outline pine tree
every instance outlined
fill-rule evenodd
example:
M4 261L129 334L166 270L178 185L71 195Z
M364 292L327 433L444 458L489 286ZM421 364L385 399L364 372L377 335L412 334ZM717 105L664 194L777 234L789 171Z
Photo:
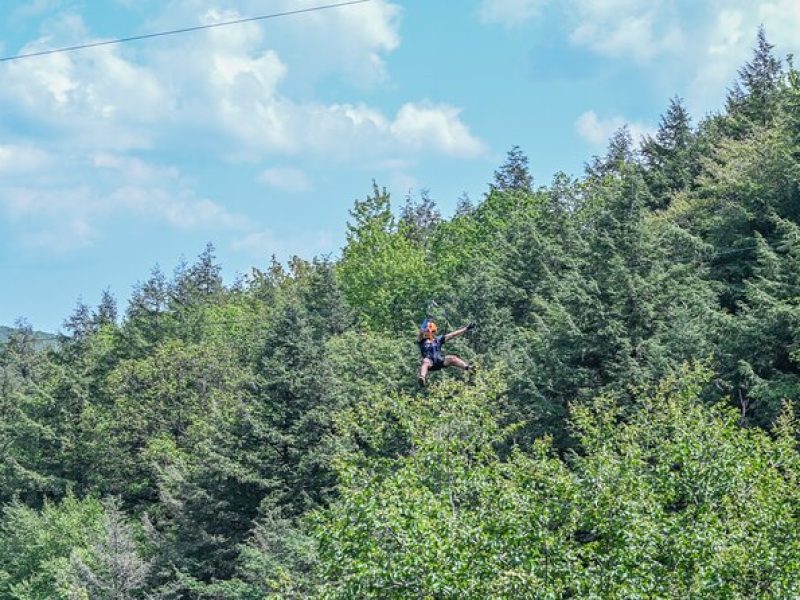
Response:
M518 145L514 145L507 153L506 161L494 173L494 180L490 187L491 191L506 192L516 192L531 193L533 181L528 165L529 160L527 156Z
M104 513L102 521L102 532L91 548L84 552L73 550L70 557L69 578L71 583L70 598L77 600L133 600L143 597L143 589L150 570L150 562L142 559L134 541L132 528L126 521L118 499L111 498L104 502Z
M744 293L735 317L729 319L720 349L722 381L728 384L732 402L740 408L743 421L766 427L772 426L782 412L784 402L797 397L800 392L800 307L797 302L800 292L800 227L797 223L775 217L777 237L771 246L762 236L757 236L756 260L752 276L744 282Z
M141 356L166 333L169 322L169 310L170 288L168 281L158 265L152 269L150 277L143 283L139 283L135 286L126 311L126 318L123 331L126 342L122 347L122 356Z
M214 245L210 241L202 252L198 257L195 263L191 268L189 272L189 279L197 293L202 297L209 297L220 292L223 286L221 274L221 266L216 260Z
M710 331L714 324L714 296L700 269L675 264L693 246L698 249L700 242L676 227L648 221L650 195L636 165L622 165L619 176L591 181L583 192L585 196L570 231L563 237L539 235L542 240L532 246L531 267L538 264L537 283L531 286L529 326L517 343L517 347L504 353L519 358L512 369L511 380L517 411L523 416L527 405L538 407L526 417L529 435L554 434L559 445L570 443L562 427L568 403L583 403L602 391L626 398L630 387L654 381L685 361L702 356L710 350ZM547 249L537 254L537 245Z
M367 235L373 235L379 232L390 232L394 227L394 218L391 212L390 196L386 188L380 188L373 179L372 186L372 196L368 195L364 200L356 200L349 214L351 218L347 225L347 236L348 242L357 242Z
M71 482L69 477L73 474L75 439L69 435L70 424L78 417L71 411L74 407L60 401L58 391L66 377L65 369L51 360L50 354L37 349L33 331L27 323L18 320L17 328L6 343L0 349L0 443L3 459L0 463L0 504L15 497L37 507L46 496L61 497Z
M678 191L687 189L699 172L699 162L693 151L694 136L691 127L691 120L681 98L674 96L666 113L662 116L655 138L647 136L643 142L641 152L644 160L646 181L655 201L654 208L665 208L669 204L671 195Z
M92 318L95 327L101 327L107 325L116 325L117 321L117 303L115 298L107 288L102 293L100 304L93 313Z
M458 198L454 216L459 217L466 216L471 214L475 211L475 207L467 193L463 192Z
M783 75L783 71L781 61L775 58L772 51L774 46L767 41L765 27L759 26L756 43L751 61L739 69L739 79L729 92L727 100L727 113L735 118L740 116L750 123L758 125L764 125L772 121L775 115L777 95ZM742 131L750 128L747 124L735 125L734 131Z
M430 196L428 190L421 190L419 202L415 202L410 194L406 199L406 204L402 207L399 225L400 229L408 239L425 247L432 232L441 221L441 215L434 200Z
M419 307L424 306L429 281L425 250L410 240L398 230L390 208L390 198L386 189L381 190L373 181L373 194L362 201L356 201L347 226L347 243L337 270L338 277L348 302L364 325L374 330L395 331L404 330L418 318Z
M174 280L170 287L170 296L171 304L177 309L186 309L219 295L223 289L223 283L221 275L221 265L217 263L213 244L209 242L194 264L188 266L184 263L178 266L175 273Z
M337 278L335 264L326 258L315 258L312 264L310 272L307 276L307 287L303 295L303 302L306 308L309 320L315 339L322 341L331 336L340 334L347 330L354 322L353 310L348 304Z
M609 142L607 151L604 157L594 156L591 164L586 164L586 172L589 177L602 177L614 173L620 173L625 165L629 164L634 162L634 143L630 130L627 125L624 125L614 132Z
M90 308L87 304L79 300L71 316L64 322L63 326L70 335L62 341L71 340L75 342L80 342L86 340L95 331L95 325Z
M188 588L210 590L215 580L226 580L236 576L236 555L245 544L257 518L267 513L286 519L294 519L328 499L335 485L327 444L332 431L333 386L324 346L316 341L303 306L296 295L281 300L269 329L265 334L252 372L240 373L242 383L236 387L217 390L204 418L195 418L193 430L187 431L186 451L177 456L171 452L166 455L166 464L158 468L159 496L165 500L156 536L162 557L170 559L157 565L158 578L166 582L170 570L177 570Z
M140 321L153 323L156 327L160 319L168 310L169 287L166 278L160 268L158 265L152 269L150 277L144 284L139 283L134 288L126 313L127 319L131 322Z

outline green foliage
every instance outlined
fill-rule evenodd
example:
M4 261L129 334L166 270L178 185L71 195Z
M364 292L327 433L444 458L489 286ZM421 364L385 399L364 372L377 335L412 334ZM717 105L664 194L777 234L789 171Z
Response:
M745 419L763 426L771 424L781 411L784 400L800 397L800 227L791 221L775 218L776 240L774 250L763 238L757 237L756 260L753 277L745 282L743 299L739 306L740 312L736 319L730 319L723 347L727 378Z
M362 201L357 201L351 215L353 222L348 225L348 243L338 270L344 293L350 305L356 307L364 325L373 330L388 330L395 331L408 330L413 324L421 307L425 305L429 275L424 251L398 229L390 210L389 194L373 183L373 194Z
M647 137L642 144L641 151L646 167L645 178L653 198L651 203L654 208L664 208L669 205L675 193L691 187L700 170L699 153L694 139L695 135L691 128L691 120L681 98L676 97L671 100L668 110L662 117L655 137Z
M367 427L376 433L368 443L382 443L384 427L401 429L407 438L408 450L393 460L370 458L355 450L340 457L341 499L316 519L324 584L319 595L326 598L485 597L507 597L567 576L571 568L571 558L558 562L559 549L567 542L557 533L558 524L574 522L578 515L550 492L561 489L566 501L575 487L568 472L558 460L547 456L546 444L540 444L530 456L517 452L501 463L492 446L504 435L493 415L501 389L494 375L470 389L457 384L441 385L424 396L390 396L379 406L371 405L373 418ZM363 437L367 423L350 422L351 432ZM546 572L532 576L531 566L548 564ZM393 415L388 423L375 423L374 416ZM554 553L557 561L548 562Z
M59 496L64 493L75 455L75 441L70 431L74 418L69 406L56 401L57 393L65 378L65 371L51 362L46 354L35 349L31 331L16 332L0 352L0 447L2 451L0 466L0 501L6 502L15 496L37 507L45 495Z
M104 514L102 520L102 529L93 545L87 549L73 547L67 578L70 598L85 598L89 600L133 600L143 597L143 590L150 567L149 563L140 557L131 526L127 523L117 500L113 498L104 503Z
M91 455L95 470L90 476L94 486L105 493L120 495L127 500L154 499L154 463L143 460L151 439L169 439L179 447L188 442L189 429L202 420L211 405L225 401L229 392L238 385L239 375L233 361L235 357L232 352L223 353L212 345L188 346L177 340L170 340L154 349L153 356L144 359L122 361L108 377L104 394L112 400L109 405L97 404L86 411L86 418L95 432L85 451Z
M386 426L401 428L408 437L409 450L392 460L371 458L357 451L343 454L340 460L341 500L315 519L324 582L318 596L327 598L482 597L524 598L599 597L703 598L768 596L789 598L800 590L797 516L799 456L793 442L794 426L788 420L775 440L761 431L740 429L736 413L720 407L704 407L697 398L708 373L696 368L666 379L655 392L640 395L636 409L626 411L608 396L576 409L573 423L582 451L565 462L552 454L545 438L523 453L518 450L502 461L494 449L508 432L499 427L494 415L500 390L490 377L474 388L437 387L428 396L394 396L384 401L395 419Z
M752 59L739 70L739 79L729 93L727 101L727 110L732 118L732 128L734 132L739 133L751 126L769 123L775 114L777 99L783 73L780 60L775 58L772 51L774 46L767 41L765 29L761 26L758 32Z
M798 454L792 442L791 424L775 439L758 430L741 429L736 412L718 406L706 407L697 401L702 383L710 376L703 369L685 370L664 381L655 393L642 396L637 410L624 415L612 400L601 398L590 407L576 409L575 424L583 451L572 463L589 490L581 515L581 529L587 532L582 550L586 581L577 595L623 597L638 595L646 597L791 597L797 593L800 580L797 576L798 538L795 534Z
M528 158L518 145L514 145L507 153L506 161L499 169L494 172L494 180L491 186L492 191L509 192L532 193L532 188L533 180L528 167Z
M0 523L0 581L0 597L18 600L46 600L67 599L68 595L63 583L67 576L71 553L77 549L87 549L100 533L103 514L102 504L95 500L89 499L81 501L68 495L60 504L45 502L41 511L29 508L17 502L5 505Z

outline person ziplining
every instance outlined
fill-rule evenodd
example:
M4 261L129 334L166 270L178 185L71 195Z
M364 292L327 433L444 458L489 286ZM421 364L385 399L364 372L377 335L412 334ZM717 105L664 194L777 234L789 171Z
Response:
M417 341L421 350L422 360L418 375L418 382L421 388L427 384L427 377L428 373L452 366L457 367L468 372L474 368L456 355L443 355L442 346L448 341L473 329L475 324L470 324L448 333L437 336L437 325L430 317L426 317L420 326Z

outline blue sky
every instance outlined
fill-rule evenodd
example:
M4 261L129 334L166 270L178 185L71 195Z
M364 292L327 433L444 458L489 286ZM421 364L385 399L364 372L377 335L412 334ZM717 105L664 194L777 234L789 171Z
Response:
M227 280L277 258L339 252L350 206L370 190L372 179L388 187L399 205L407 194L427 189L447 216L463 192L478 201L509 148L516 143L528 154L536 183L547 184L558 170L580 175L584 161L603 151L608 136L625 122L637 136L653 130L673 94L684 97L696 121L720 107L739 66L749 58L758 25L763 22L779 56L800 51L800 2L796 0L410 0L373 0L358 5L93 49L0 63L0 325L24 316L38 329L56 331L80 298L93 305L108 287L124 306L133 286L158 263L168 274L183 256L191 262L209 240L215 244ZM0 32L2 56L328 4L334 0L4 0Z

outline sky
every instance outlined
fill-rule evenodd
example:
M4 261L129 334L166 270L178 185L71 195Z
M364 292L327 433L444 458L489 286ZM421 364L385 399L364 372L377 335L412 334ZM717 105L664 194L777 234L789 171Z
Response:
M758 26L762 23L778 57L800 52L800 0L369 0L362 3L186 33L0 63L0 326L24 317L35 329L56 332L80 300L94 306L105 288L111 290L123 311L135 283L145 280L156 265L169 274L182 259L191 261L212 242L227 281L291 256L339 255L351 206L370 192L373 180L390 190L396 208L426 190L448 217L463 194L479 202L509 149L518 144L528 156L535 184L547 185L558 171L580 176L585 162L604 151L609 135L626 123L636 139L654 131L672 96L683 97L695 123L723 106L726 91L752 53ZM3 0L0 21L0 55L6 56L334 4L334 0Z

